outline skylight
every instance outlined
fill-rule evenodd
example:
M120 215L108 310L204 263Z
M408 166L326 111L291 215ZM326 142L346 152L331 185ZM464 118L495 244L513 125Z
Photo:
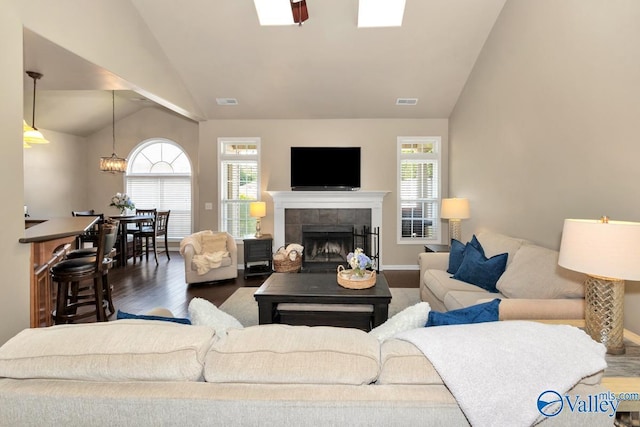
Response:
M254 0L254 2L258 16L259 21L261 26L277 26L292 25L296 24L293 18L292 9L290 0Z
M377 27L400 27L402 24L406 0L359 0L358 25L359 28Z

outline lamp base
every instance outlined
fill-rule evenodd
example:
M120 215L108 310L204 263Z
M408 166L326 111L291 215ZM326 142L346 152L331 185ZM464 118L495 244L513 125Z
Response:
M258 238L262 237L261 228L261 223L260 218L257 218L256 221L256 232L254 236L254 237Z
M449 240L450 242L452 238L456 240L461 241L461 220L459 219L449 219Z
M600 277L588 276L585 285L585 299L586 303L585 314L585 330L594 340L603 343L607 349L607 353L617 355L626 353L623 338L624 327L623 318L624 296L624 281Z

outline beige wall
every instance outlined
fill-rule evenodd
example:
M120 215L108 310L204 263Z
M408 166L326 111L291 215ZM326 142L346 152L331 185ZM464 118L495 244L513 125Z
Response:
M6 0L18 10L24 26L43 37L88 61L104 68L124 80L133 84L126 88L134 89L175 110L196 118L203 117L177 73L169 63L163 51L148 30L146 24L129 0L98 0L88 1L66 0L56 0L54 7L49 0ZM105 79L103 88L107 90L124 88L113 87L114 82Z
M23 237L24 224L23 207L24 203L23 190L22 108L23 104L22 85L23 78L22 55L22 28L20 20L12 7L6 4L6 0L0 0L0 53L0 67L2 74L0 82L0 156L3 162L0 171L0 182L2 186L2 203L0 203L0 218L2 225L0 229L0 269L2 276L0 283L0 345L21 330L29 327L29 245L18 243L18 239Z
M613 219L640 221L640 198L638 194L640 146L638 139L640 124L637 115L640 110L640 58L638 54L640 35L640 2L630 1L603 2L594 0L511 0L505 6L480 56L450 119L450 190L453 195L470 197L473 218L463 223L464 238L469 238L474 230L485 228L529 239L548 247L558 249L564 218L597 218L605 214ZM640 333L640 283L627 283L625 326Z
M85 210L91 207L86 203L89 192L86 178L87 166L86 157L87 145L84 138L44 129L40 129L50 142L49 144L35 145L30 149L24 150L24 191L25 203L29 208L30 217L37 219L47 219L58 217L70 216L72 210Z
M206 211L203 206L207 202L213 202L215 207L218 199L217 152L217 137L261 137L262 198L267 201L267 217L262 220L262 231L270 234L273 230L273 205L266 191L290 189L290 161L289 146L362 146L362 166L361 185L363 190L380 190L389 191L384 200L382 233L383 249L383 267L388 268L417 268L417 254L423 250L422 245L396 245L397 159L397 136L442 136L443 150L446 155L448 136L448 121L444 119L405 120L395 119L384 120L373 119L368 120L234 120L208 121L200 124L200 142L199 151L200 171L199 202L197 206L200 229L217 229L218 210ZM327 165L327 170L330 174L331 165Z
M170 140L181 146L187 153L191 161L194 175L194 188L197 189L198 183L197 171L198 163L198 124L174 113L158 108L146 108L116 122L116 151L119 156L129 158L132 151L140 144L152 138L162 138ZM99 212L109 215L118 214L118 209L109 206L111 197L117 192L125 192L125 183L123 175L106 173L99 170L99 157L110 156L112 152L112 127L110 125L88 137L86 157L87 168L85 179L87 185L91 190L87 196L87 205Z

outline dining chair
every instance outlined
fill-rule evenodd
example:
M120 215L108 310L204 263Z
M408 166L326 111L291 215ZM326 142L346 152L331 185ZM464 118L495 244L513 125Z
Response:
M168 236L167 232L170 210L165 211L156 211L155 214L152 226L148 227L141 227L140 231L134 234L134 254L140 254L140 258L142 258L143 250L148 261L150 246L153 250L156 264L158 264L158 247L157 243L160 238L164 239L164 246L162 252L166 252L168 260L170 260L170 256L168 248Z

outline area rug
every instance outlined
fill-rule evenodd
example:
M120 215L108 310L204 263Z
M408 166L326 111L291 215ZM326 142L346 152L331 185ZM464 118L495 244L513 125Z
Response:
M251 287L237 289L219 308L225 312L235 317L244 326L252 326L258 324L258 305L253 296L253 295L258 288ZM405 308L420 302L419 288L391 288L392 299L389 306L389 317L391 317Z

